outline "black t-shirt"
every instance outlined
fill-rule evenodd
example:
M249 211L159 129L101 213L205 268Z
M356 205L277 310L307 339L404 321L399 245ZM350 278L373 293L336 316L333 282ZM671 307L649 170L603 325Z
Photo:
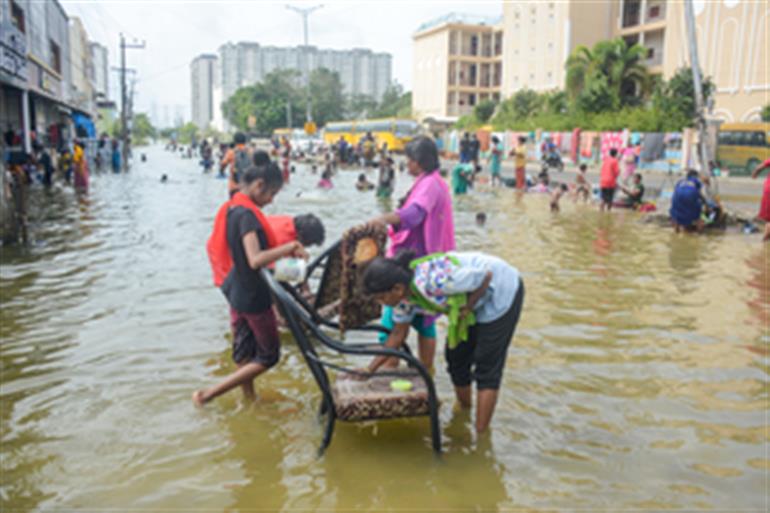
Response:
M233 260L233 266L222 285L221 289L233 309L245 313L257 313L262 312L270 308L272 304L272 298L268 287L260 275L258 270L254 270L249 266L242 241L243 236L251 232L256 232L261 249L267 249L268 245L266 236L262 226L257 219L253 212L246 208L238 206L230 209L227 214L226 229L227 241Z

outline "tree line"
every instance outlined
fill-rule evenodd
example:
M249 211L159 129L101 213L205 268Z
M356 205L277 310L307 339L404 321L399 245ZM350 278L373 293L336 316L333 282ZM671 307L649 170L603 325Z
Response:
M264 77L261 82L240 88L221 105L224 117L239 130L268 135L276 128L286 127L289 121L293 127L303 127L306 115L306 89L302 83L300 73L295 70L275 70ZM355 94L346 94L338 73L322 67L309 73L309 86L312 117L319 127L331 121L351 119L411 116L411 93L403 91L403 87L396 83L389 86L379 101L367 95Z

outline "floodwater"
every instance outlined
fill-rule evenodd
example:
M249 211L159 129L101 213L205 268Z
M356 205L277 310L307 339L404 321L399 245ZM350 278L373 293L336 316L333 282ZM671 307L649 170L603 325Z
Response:
M183 160L158 148L149 148L147 164L137 163L131 174L95 176L90 196L78 198L68 189L33 194L43 206L32 227L29 248L2 248L0 335L2 471L0 506L3 510L136 510L188 509L222 511L377 510L483 511L556 508L617 511L679 509L763 510L767 507L770 254L757 235L684 236L642 222L630 211L600 216L596 208L564 202L562 213L550 214L545 196L517 197L512 190L481 191L455 202L459 247L499 254L522 270L528 293L521 322L509 353L503 387L490 436L476 441L468 414L454 412L452 389L438 353L437 387L442 401L443 459L431 453L427 418L364 424L339 424L326 456L315 456L322 430L314 417L320 395L293 342L285 337L280 365L256 381L261 403L251 408L241 405L240 392L233 392L198 411L189 400L193 390L216 382L231 371L226 302L212 285L204 247L217 206L225 199L225 182L201 173L196 160ZM331 243L346 228L389 207L352 188L357 172L341 172L331 193L313 190L316 179L301 164L291 184L282 191L269 212L317 212L325 219ZM475 228L472 217L482 209L490 215L486 229ZM407 188L408 177L400 174L399 190ZM158 183L162 173L170 175L169 184Z

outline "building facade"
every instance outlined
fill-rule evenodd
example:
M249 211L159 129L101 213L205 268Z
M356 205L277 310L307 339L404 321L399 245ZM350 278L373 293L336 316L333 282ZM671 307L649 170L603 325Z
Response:
M501 98L503 35L500 19L489 19L453 13L422 25L413 36L413 78L412 107L413 115L418 119L452 119L471 113L476 104L485 100L497 101Z
M214 102L214 90L218 82L216 78L217 62L218 59L216 55L208 54L204 54L195 58L191 64L191 120L201 129L205 129L211 124L214 118L215 103Z
M94 70L88 36L81 20L75 16L69 20L70 76L70 88L68 94L69 103L82 112L93 116L95 110L93 80Z
M109 60L107 48L99 43L95 42L90 42L90 49L92 63L93 77L92 75L94 94L98 101L109 101L110 96L109 91Z
M463 41L477 33L502 33L502 51L499 60L503 78L498 93L505 98L524 88L541 92L564 88L566 76L565 64L570 54L580 45L591 47L599 41L621 37L629 44L639 43L647 48L646 65L650 73L668 79L684 66L690 66L684 12L684 2L663 0L541 1L504 1L502 19L497 27L494 21L481 22L470 17L453 15L422 25L414 35L413 90L413 111L420 120L427 116L460 116L471 112L469 102L490 91L451 86L468 79L475 63L477 67L487 62L483 60L468 60L468 56L452 57L456 48L450 39L453 33ZM768 103L770 87L770 36L768 32L770 2L754 0L695 0L694 4L699 58L704 75L711 78L716 87L711 113L713 117L729 122L758 121L761 106ZM461 74L450 68L453 59ZM450 100L454 88L456 104Z
M223 100L228 99L238 88L257 83L272 71L283 69L294 69L300 71L304 80L304 71L325 68L338 73L345 93L367 95L379 100L392 80L392 58L390 54L373 52L368 49L339 50L321 49L311 46L283 47L265 46L252 42L240 42L236 44L228 43L220 47L219 52L220 76Z
M742 0L721 0L717 1L695 1L694 6L699 62L704 75L711 78L716 87L713 104L710 109L712 117L728 122L740 122L759 121L762 106L770 102L770 35L767 30L770 19L770 3L764 1ZM653 73L657 73L668 79L679 69L690 64L687 34L683 2L659 0L618 0L610 4L613 35L622 37L629 43L639 43L648 48L648 65Z

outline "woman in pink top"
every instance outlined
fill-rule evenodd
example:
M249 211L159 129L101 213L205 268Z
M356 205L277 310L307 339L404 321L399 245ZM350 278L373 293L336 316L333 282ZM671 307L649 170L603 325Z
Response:
M626 184L635 173L636 169L637 147L632 144L624 149L622 155L622 181Z
M405 149L409 174L416 178L413 185L402 202L399 209L374 219L369 223L389 227L389 235L391 242L387 254L390 258L402 250L408 249L415 252L417 258L430 254L449 251L455 249L455 238L451 194L448 186L440 175L438 153L435 143L431 138L421 136L412 140ZM427 366L431 368L435 351L436 333L434 324L436 316L415 316L411 324L417 331L419 336L419 354L421 361ZM392 317L393 309L386 306L383 311L382 324L394 333L408 331L409 325L402 326L394 324ZM381 342L385 343L388 337L381 337Z

